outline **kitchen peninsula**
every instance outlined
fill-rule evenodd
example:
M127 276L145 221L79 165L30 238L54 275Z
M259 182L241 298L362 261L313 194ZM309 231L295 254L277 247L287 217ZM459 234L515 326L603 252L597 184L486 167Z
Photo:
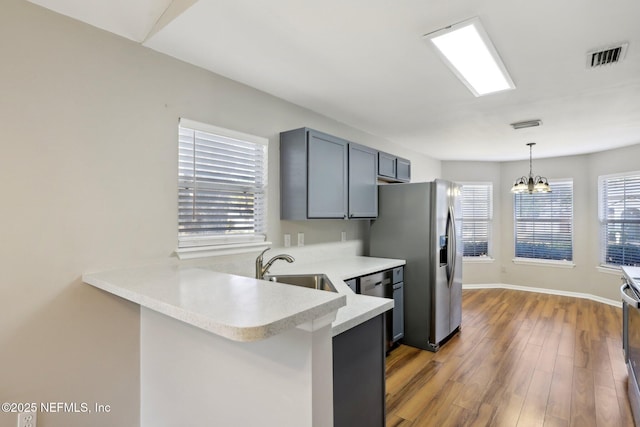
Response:
M353 256L345 259L277 266L277 272L326 273L338 292L319 291L219 272L203 267L172 265L157 265L85 274L82 280L91 285L140 305L141 426L204 425L333 426L332 337L356 326L392 308L392 300L354 294L343 279L404 264L404 261Z

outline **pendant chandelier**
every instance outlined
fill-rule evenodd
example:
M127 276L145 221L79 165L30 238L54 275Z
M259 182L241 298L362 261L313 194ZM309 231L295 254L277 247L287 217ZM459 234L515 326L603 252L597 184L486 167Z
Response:
M529 193L552 192L547 179L547 178L540 176L533 176L532 169L532 147L536 144L532 142L525 144L529 146L530 154L530 160L529 162L530 168L528 177L524 176L517 179L511 189L511 192L516 193Z

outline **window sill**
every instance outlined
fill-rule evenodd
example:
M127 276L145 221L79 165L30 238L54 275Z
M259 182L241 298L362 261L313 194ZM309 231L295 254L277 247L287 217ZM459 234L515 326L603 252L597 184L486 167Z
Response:
M613 275L618 275L622 274L621 268L620 267L608 266L601 266L596 266L596 270L602 273Z
M492 263L496 260L495 259L487 256L483 256L479 257L463 257L463 262L468 263Z
M515 258L511 260L514 264L521 265L532 265L548 267L565 268L575 268L576 264L571 261L566 261L548 260L528 258Z
M241 243L210 246L204 246L181 248L176 249L175 253L180 260L210 257L215 256L229 255L252 252L265 249L271 246L273 242L263 241L261 242Z

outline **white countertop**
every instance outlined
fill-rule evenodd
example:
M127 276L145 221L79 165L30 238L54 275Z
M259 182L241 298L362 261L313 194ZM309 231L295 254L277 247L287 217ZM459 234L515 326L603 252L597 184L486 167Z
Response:
M405 265L405 260L356 256L302 263L295 262L291 264L275 263L270 272L283 274L320 273L326 274L334 285L339 293L347 296L346 305L338 310L336 319L332 324L332 330L333 336L337 335L386 311L393 308L393 300L384 298L355 294L344 280L369 274Z
M254 341L270 337L286 330L320 318L338 310L336 318L332 325L332 332L334 336L370 319L392 308L394 300L355 294L343 280L404 265L406 261L356 256L314 262L273 265L271 273L325 273L337 289L338 293L315 290L213 271L205 268L156 265L143 267L122 269L83 275L83 281L91 285L171 317L216 334L237 341Z
M328 315L346 304L346 296L330 292L319 291L212 271L205 268L154 265L146 267L124 269L82 275L84 282L168 316L235 341L254 341L270 337L286 330Z
M627 278L627 279L632 281L636 289L640 289L640 267L622 266L621 268L624 274Z

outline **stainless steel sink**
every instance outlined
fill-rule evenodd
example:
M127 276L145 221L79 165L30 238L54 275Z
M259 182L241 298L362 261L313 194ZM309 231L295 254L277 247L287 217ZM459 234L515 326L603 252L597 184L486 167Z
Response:
M333 292L337 292L335 288L326 275L322 274L301 274L297 275L277 274L269 274L264 276L264 279L280 283L327 291Z

